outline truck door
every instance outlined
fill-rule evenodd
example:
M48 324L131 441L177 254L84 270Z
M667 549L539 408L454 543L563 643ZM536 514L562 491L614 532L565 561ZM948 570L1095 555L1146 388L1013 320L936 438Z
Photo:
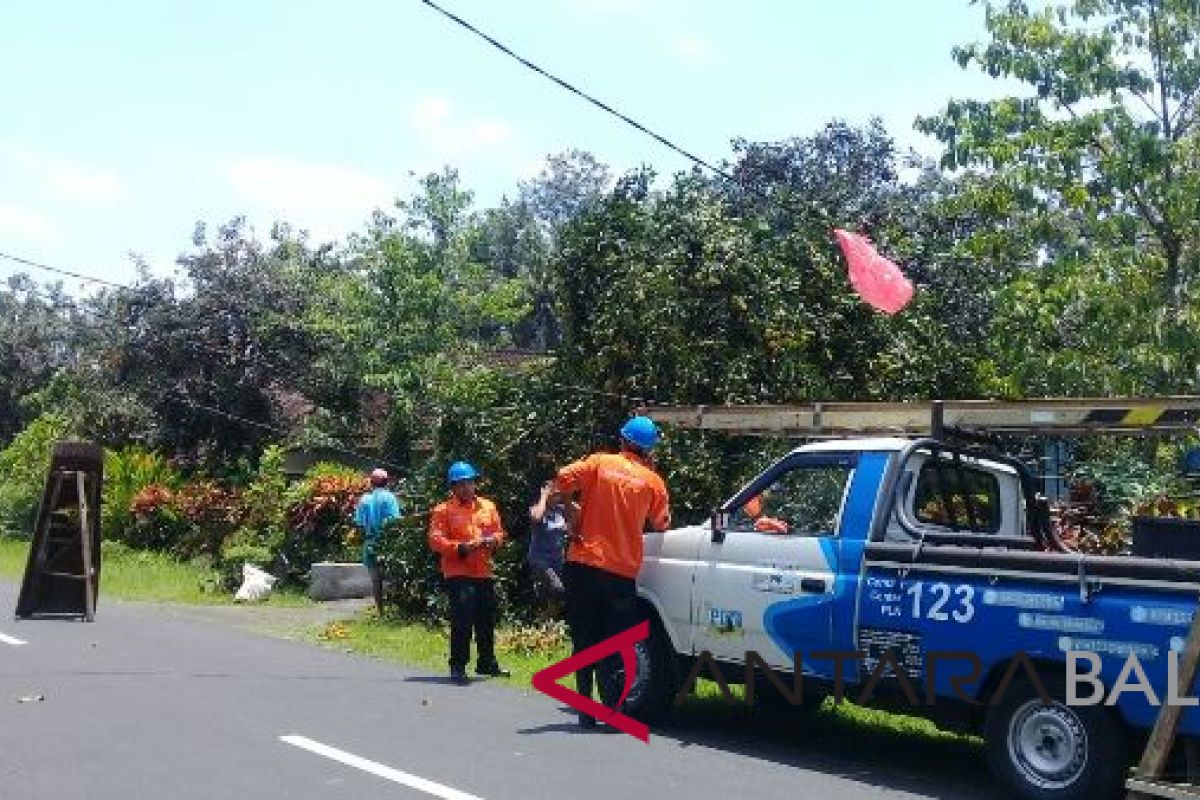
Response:
M693 608L695 652L708 651L719 660L742 662L746 651L755 651L771 666L792 669L793 653L779 645L783 640L800 646L805 651L828 649L831 639L837 567L837 540L842 510L856 463L855 455L797 454L776 464L726 505L729 521L700 544ZM772 607L789 606L786 636L773 629ZM806 606L805 614L794 613L799 604Z

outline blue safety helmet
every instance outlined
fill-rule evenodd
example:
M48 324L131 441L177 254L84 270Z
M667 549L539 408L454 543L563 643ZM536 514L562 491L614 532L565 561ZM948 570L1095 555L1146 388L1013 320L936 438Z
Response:
M480 474L472 464L463 461L459 461L452 464L448 469L447 478L448 483L452 485L461 481L474 480L478 478Z
M659 437L659 430L653 421L645 416L635 416L630 419L621 427L620 434L622 439L642 450L648 451L656 445Z

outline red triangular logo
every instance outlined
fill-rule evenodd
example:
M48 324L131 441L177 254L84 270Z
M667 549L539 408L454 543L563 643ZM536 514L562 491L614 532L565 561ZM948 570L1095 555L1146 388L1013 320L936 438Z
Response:
M636 643L647 639L649 635L649 621L644 621L629 629L537 672L532 679L532 684L535 689L573 708L636 738L648 744L649 730L645 724L563 686L558 681L584 667L595 663L612 654L619 652L624 666L625 680L618 706L626 699L636 679L636 653L634 647Z

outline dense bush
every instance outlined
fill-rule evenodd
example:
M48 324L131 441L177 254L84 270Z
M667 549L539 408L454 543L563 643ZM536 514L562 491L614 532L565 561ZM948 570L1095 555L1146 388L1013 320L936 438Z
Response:
M43 414L16 436L8 446L0 452L0 533L24 536L31 536L54 443L68 436L72 430L71 422L64 417L52 414Z
M1102 512L1113 515L1128 514L1137 505L1151 498L1167 493L1177 480L1173 470L1159 466L1156 460L1152 461L1130 451L1127 446L1108 453L1091 455L1073 470L1073 478L1094 484L1098 491L1097 503Z
M241 527L237 533L238 538L276 552L288 537L288 518L289 488L283 472L284 457L282 449L276 446L269 446L263 453L253 477L242 493L243 514Z
M379 554L380 564L388 583L387 604L404 616L418 618L428 622L434 622L445 618L447 608L441 585L438 557L430 550L427 541L428 516L407 516L387 525L381 535Z
M175 495L174 501L179 511L188 522L187 531L171 548L173 554L184 560L204 558L214 563L220 558L222 545L240 526L245 515L240 490L225 488L211 481L203 480L183 485Z
M360 498L369 488L369 482L362 474L344 468L317 464L289 494L286 514L290 531L289 539L282 547L281 552L287 563L286 569L289 577L298 577L307 572L312 563L328 560L341 561L358 559L355 544L357 533L352 521L355 506Z
M175 492L168 487L158 484L152 484L141 489L130 501L127 509L132 521L130 525L122 530L112 541L122 542L134 548L159 551L170 551L188 532L189 523L177 504Z
M241 504L240 527L221 544L219 569L226 587L233 588L241 581L242 565L249 563L262 568L270 568L287 540L288 532L288 485L282 470L284 458L282 448L270 446L265 450L249 483L240 495Z
M134 510L136 498L141 498L140 505L144 514L169 499L161 494L170 495L182 482L182 476L167 460L156 454L137 447L130 446L119 450L106 450L105 455L102 518L102 535L104 540L126 541L135 546L159 549L169 546L174 540L174 535L165 532L160 536L154 535L155 544L138 543L138 538L147 532L133 530L137 524ZM149 487L156 487L157 492L151 492L143 497L142 492Z

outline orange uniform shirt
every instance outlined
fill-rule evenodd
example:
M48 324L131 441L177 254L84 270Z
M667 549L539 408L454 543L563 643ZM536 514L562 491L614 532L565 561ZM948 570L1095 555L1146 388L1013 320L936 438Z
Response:
M556 478L555 487L562 492L579 492L581 509L578 525L578 539L571 541L566 559L629 578L636 577L642 565L643 551L642 534L647 524L658 530L664 530L670 526L669 496L662 478L633 453L625 452L618 454L596 454L562 468Z
M459 556L457 549L460 543L467 543L481 539L486 531L496 537L498 545L503 543L505 536L500 516L494 504L489 500L478 497L470 504L465 504L452 497L432 509L428 537L431 549L441 557L442 575L447 578L455 577L492 578L492 552L488 548L480 547L473 550L464 558Z

